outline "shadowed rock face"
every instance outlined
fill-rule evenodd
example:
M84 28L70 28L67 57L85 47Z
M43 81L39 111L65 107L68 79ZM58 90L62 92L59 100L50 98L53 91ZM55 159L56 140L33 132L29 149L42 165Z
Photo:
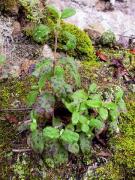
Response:
M114 3L114 10L110 11L103 11L106 3L105 0L56 0L49 0L48 2L51 4L57 4L55 5L61 9L65 7L73 7L75 8L77 12L75 16L66 20L78 26L82 29L88 28L89 25L94 26L92 25L98 24L99 26L103 26L105 30L112 30L117 36L120 35L130 36L131 35L135 35L135 8L135 0L110 0L113 5Z

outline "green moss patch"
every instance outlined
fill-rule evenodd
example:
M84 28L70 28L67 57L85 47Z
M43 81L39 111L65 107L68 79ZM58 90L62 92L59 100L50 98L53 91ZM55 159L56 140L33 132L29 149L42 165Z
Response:
M120 135L115 137L110 140L110 145L114 153L114 154L111 161L104 166L97 169L98 177L104 177L109 180L117 179L116 180L122 179L126 179L133 180L135 176L135 142L134 144L135 136L135 94L127 98L126 103L127 101L127 106L128 112L127 114L123 114L120 121ZM98 178L101 179L103 178Z

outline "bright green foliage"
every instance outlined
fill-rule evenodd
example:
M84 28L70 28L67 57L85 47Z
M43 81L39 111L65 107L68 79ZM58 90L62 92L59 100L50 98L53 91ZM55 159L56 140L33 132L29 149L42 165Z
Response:
M43 134L44 138L53 139L58 139L60 135L59 130L55 128L51 127L47 127L43 129Z
M48 26L41 24L35 28L33 32L33 38L36 42L41 43L42 43L47 39L48 35L50 32L50 30Z
M72 144L77 143L79 139L79 135L76 133L70 130L66 129L65 129L61 136L61 140L65 143Z
M114 33L110 31L106 31L106 33L105 31L101 37L100 41L102 45L113 45L116 41L115 34Z
M61 14L61 19L65 19L72 16L76 14L76 13L75 9L71 8L65 8Z
M119 127L121 132L119 136L113 136L110 140L110 146L111 146L114 153L113 156L109 162L103 166L98 168L96 171L97 175L97 179L111 179L111 180L115 179L117 180L126 178L127 179L134 179L135 173L135 145L134 141L135 135L135 95L133 94L129 96L128 97L126 101L128 111L127 114L121 114L120 123Z

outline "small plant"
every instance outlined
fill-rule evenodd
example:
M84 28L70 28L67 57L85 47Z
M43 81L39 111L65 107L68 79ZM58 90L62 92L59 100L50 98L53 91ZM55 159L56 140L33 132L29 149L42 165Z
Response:
M79 89L75 91L75 89L80 88L81 83L76 62L73 58L68 56L63 58L57 59L57 52L59 33L61 28L60 24L60 20L71 16L75 14L74 10L70 8L63 10L63 12L58 12L53 6L49 6L50 11L57 19L56 23L51 30L46 26L39 26L39 29L36 31L35 36L39 41L43 38L47 38L47 36L52 30L55 36L54 49L54 59L47 59L43 60L36 65L33 75L37 77L38 81L36 85L32 86L32 90L28 96L28 101L30 106L33 106L33 109L31 113L31 120L30 129L31 133L29 137L29 143L33 150L41 154L44 158L45 163L50 167L54 167L63 163L68 160L68 153L72 153L76 155L80 153L87 155L91 153L91 142L94 136L94 131L98 131L105 127L106 123L108 123L112 126L117 126L117 122L121 111L125 110L125 105L123 99L123 91L119 88L117 88L113 102L109 102L104 100L102 94L98 92L97 84L91 84L87 92L83 89ZM64 121L64 119L59 115L55 114L55 109L57 109L57 102L59 102L69 114L68 120ZM66 50L75 48L76 42L75 37L71 34L69 32L65 32L65 36L68 36L69 40L64 47ZM74 85L67 83L66 78L65 71L71 77L74 82ZM40 33L40 28L44 29L44 34Z
M103 45L107 45L111 46L116 42L116 38L114 33L110 31L105 31L107 32L104 32L100 39L101 44Z

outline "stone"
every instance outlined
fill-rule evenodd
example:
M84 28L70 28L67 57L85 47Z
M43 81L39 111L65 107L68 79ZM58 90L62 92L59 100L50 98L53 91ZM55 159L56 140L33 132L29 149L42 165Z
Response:
M12 36L15 37L20 35L22 30L21 27L20 23L18 21L14 21L16 22L13 22L13 27Z
M53 61L54 57L54 54L51 48L46 44L43 46L43 49L41 54L43 57L44 58L51 58Z

